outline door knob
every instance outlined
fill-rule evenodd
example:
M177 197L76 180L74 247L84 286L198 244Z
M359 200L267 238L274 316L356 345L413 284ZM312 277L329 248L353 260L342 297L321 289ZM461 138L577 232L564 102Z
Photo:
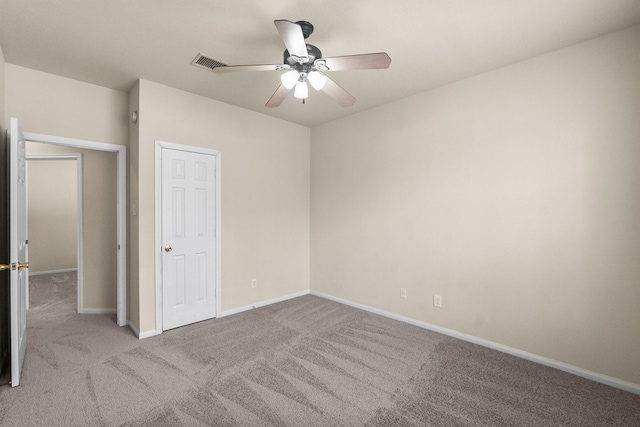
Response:
M0 263L0 271L9 270L9 269L14 270L19 270L28 268L29 266L28 262L26 263L22 263L18 262L11 265L7 264Z
M168 245L167 246L166 245L164 249L165 251L166 252L170 252L172 251L172 247Z

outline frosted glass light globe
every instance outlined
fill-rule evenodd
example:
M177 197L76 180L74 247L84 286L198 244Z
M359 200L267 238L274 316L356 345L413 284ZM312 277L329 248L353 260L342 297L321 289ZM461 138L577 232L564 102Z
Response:
M308 97L308 88L307 83L303 81L299 81L296 86L295 89L294 95L295 97L300 99L304 99Z
M288 89L292 89L296 84L299 78L299 73L295 70L289 70L281 75L281 82L284 87Z
M314 89L318 91L322 89L325 85L327 79L325 75L320 72L316 71L313 71L309 73L308 78L309 83L311 84Z

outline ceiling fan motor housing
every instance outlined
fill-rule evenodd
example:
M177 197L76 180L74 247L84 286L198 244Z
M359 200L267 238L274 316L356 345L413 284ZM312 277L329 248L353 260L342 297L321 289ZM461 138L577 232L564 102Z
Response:
M315 46L310 44L306 44L307 51L307 55L309 59L308 63L313 63L317 59L322 58L322 54L320 50ZM284 59L283 63L295 67L298 63L295 58L291 56L288 50L285 50L283 55Z

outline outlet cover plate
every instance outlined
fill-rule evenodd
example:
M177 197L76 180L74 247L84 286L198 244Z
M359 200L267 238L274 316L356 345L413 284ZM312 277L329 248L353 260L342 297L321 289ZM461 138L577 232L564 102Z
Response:
M442 308L442 297L439 295L435 295L434 293L433 298L433 304L435 307Z

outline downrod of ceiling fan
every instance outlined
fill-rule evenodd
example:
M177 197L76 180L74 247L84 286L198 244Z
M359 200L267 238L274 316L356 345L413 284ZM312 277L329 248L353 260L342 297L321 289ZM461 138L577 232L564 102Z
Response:
M297 24L301 27L304 38L306 39L313 33L314 29L313 25L310 22L306 21L297 21L296 24Z

